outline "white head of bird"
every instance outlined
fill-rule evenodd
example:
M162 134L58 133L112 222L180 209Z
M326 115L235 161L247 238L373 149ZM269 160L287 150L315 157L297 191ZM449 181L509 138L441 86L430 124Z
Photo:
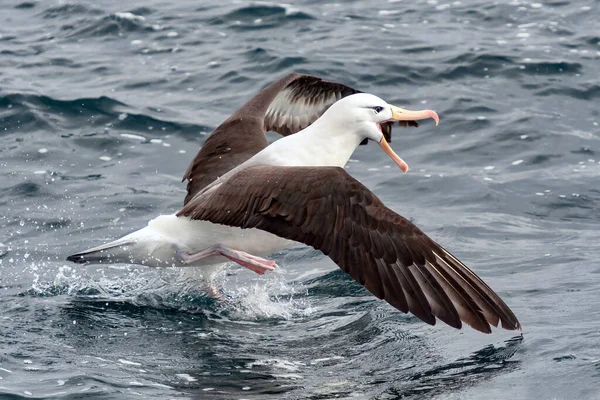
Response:
M352 147L352 152L364 138L377 142L386 153L404 172L408 172L408 165L391 149L382 132L382 124L391 121L413 121L431 118L435 120L437 126L439 119L438 115L432 110L409 111L389 104L375 95L364 93L358 93L341 99L332 105L312 127L327 135L344 135L344 140L342 147Z

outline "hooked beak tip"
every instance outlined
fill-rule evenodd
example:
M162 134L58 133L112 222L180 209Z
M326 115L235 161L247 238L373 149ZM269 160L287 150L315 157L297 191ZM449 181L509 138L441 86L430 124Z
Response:
M434 119L436 127L437 126L439 125L439 118L438 114L434 111L433 110L429 110L431 114L431 118Z

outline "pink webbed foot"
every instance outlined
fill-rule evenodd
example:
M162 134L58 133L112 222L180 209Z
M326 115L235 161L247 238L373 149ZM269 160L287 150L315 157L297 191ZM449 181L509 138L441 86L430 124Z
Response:
M274 261L265 259L242 251L233 249L223 245L218 244L195 253L179 252L177 254L182 263L189 264L207 257L216 256L220 255L245 267L261 275L268 271L273 270L278 266Z

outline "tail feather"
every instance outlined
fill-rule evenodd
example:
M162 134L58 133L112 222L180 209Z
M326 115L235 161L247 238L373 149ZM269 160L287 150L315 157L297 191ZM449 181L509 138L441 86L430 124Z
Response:
M87 263L110 264L136 264L154 267L163 267L170 266L177 262L176 257L176 253L179 247L177 244L165 239L161 233L152 226L148 226L115 240L77 253L69 256L67 260L73 262L82 264Z
M69 256L65 260L80 264L91 263L115 262L114 258L120 258L126 254L124 246L132 245L136 242L127 238L123 238L85 250Z

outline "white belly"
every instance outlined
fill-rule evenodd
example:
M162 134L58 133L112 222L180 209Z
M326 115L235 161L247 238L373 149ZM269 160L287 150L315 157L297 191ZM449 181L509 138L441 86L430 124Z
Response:
M290 246L293 242L261 230L255 229L244 229L216 224L206 221L200 221L192 220L186 217L177 217L173 215L162 215L148 222L148 227L133 234L149 229L147 238L140 237L138 243L142 245L147 243L147 254L157 262L157 266L165 266L170 265L183 266L176 256L177 251L192 253L206 249L216 244L220 244L258 256L266 256ZM228 261L222 257L208 257L186 266L205 266ZM142 264L149 265L147 260Z

